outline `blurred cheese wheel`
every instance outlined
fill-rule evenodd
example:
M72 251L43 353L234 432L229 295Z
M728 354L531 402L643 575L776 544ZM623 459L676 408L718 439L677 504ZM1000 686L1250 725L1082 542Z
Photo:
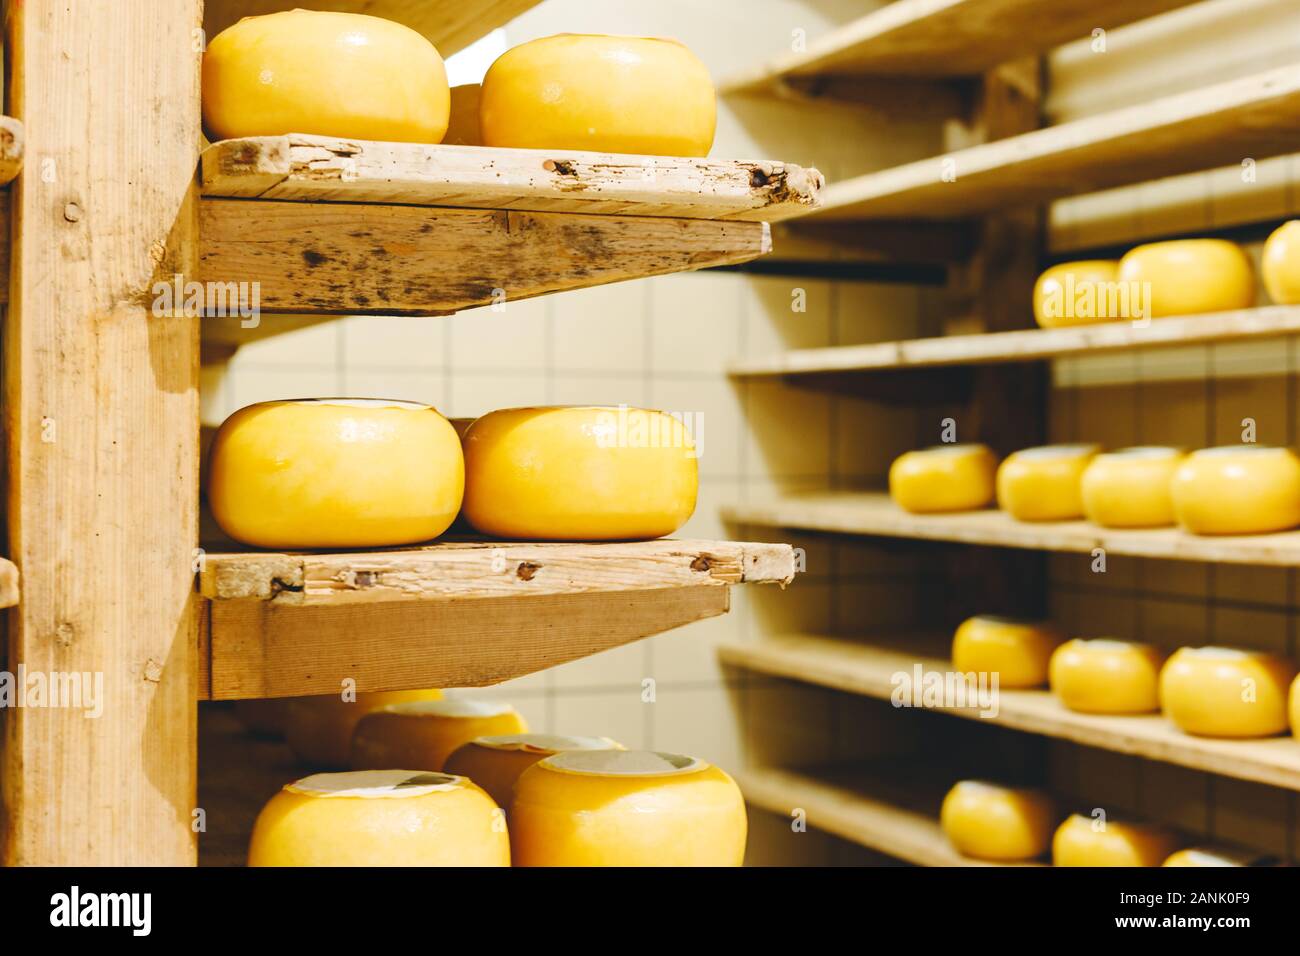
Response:
M1175 852L1166 859L1161 866L1168 867L1244 867L1268 865L1269 859L1254 851L1215 847L1192 847Z
M411 690L357 693L354 700L345 700L339 695L312 696L293 699L287 713L285 729L286 740L298 759L307 765L324 769L341 769L349 767L353 732L357 724L367 713L391 704L416 701L441 699L443 693L436 688Z
M622 745L606 737L571 736L544 734L514 734L479 737L460 747L450 755L443 768L445 772L469 778L482 788L503 808L509 809L515 784L519 776L536 762L560 752L575 750L622 750Z
M1282 733L1288 729L1287 696L1290 685L1296 676L1296 666L1289 660L1270 654L1223 647L1185 647L1177 650L1165 664L1160 677L1160 698L1166 716L1185 732L1203 736L1239 738L1269 736Z
M1289 698L1289 711L1290 723L1294 736L1300 739L1300 676L1298 676L1291 686Z
M1118 276L1118 260L1082 260L1055 265L1043 272L1035 283L1033 294L1033 308L1035 320L1040 327L1051 328L1090 324L1130 318L1123 307L1125 303L1111 294Z
M1171 484L1171 495L1178 522L1187 530L1197 534L1250 534L1283 531L1300 524L1300 460L1289 449L1255 445L1239 445L1204 449L1193 452L1178 469Z
M316 774L285 786L259 813L252 832L248 863L255 867L298 866L510 866L509 839L502 813L484 791L463 777L409 770L380 770L374 771Z
M1153 646L1110 639L1073 639L1063 644L1053 653L1049 667L1050 688L1068 709L1085 713L1112 714L1137 714L1159 710L1159 674L1164 655Z
M892 499L903 509L915 513L948 512L971 510L985 507L993 501L997 460L991 450L980 444L949 444L908 452L895 459L889 470L889 488Z
M525 771L517 782L511 810L512 854L517 866L741 866L744 854L747 826L744 802L737 785L726 773L696 758L644 751L569 751L544 759Z
M1120 282L1149 284L1151 318L1249 308L1255 301L1256 280L1250 259L1238 244L1218 239L1189 239L1138 245L1121 258L1119 268Z
M715 92L708 70L690 50L676 40L614 36L563 34L526 42L503 53L487 71L482 84L480 115L482 139L485 146L700 157L706 156L713 142L716 122Z
M1174 524L1174 512L1170 488L1173 477L1186 455L1181 449L1167 447L1144 446L1123 449L1099 454L1089 463L1082 476L1081 490L1084 515L1091 521L1104 527L1121 528L1148 528L1168 526Z
M500 537L559 540L651 539L671 534L689 519L695 507L698 485L697 457L691 436L680 421L662 412L622 407L540 407L494 411L476 420L465 434L466 490L464 509L468 521L481 532Z
M212 38L203 57L202 101L204 125L213 140L301 133L332 137L424 143L439 143L448 127L449 91L443 60L430 42L414 30L394 22L366 15L298 10L244 18Z
M481 85L476 83L459 85L450 89L450 114L448 128L442 140L443 145L483 146L479 120Z
M1081 488L1082 474L1098 450L1098 446L1090 444L1065 444L1036 447L1015 452L1003 461L997 472L996 481L998 505L1013 517L1022 521L1057 521L1077 519L1083 516Z
M1015 861L1030 860L1045 854L1050 845L1056 816L1054 803L1049 795L1037 790L1007 787L981 781L959 781L946 795L941 808L940 821L945 834L960 853L979 859L995 861Z
M966 620L956 629L952 649L953 670L963 673L998 673L1000 687L1009 689L1038 687L1047 683L1049 662L1053 651L1063 640L1063 636L1050 624L989 615L980 615Z
M509 703L462 698L446 698L441 700L407 702L389 705L363 716L353 733L351 764L356 770L413 767L440 771L451 754L464 744L478 737L526 733L528 728L524 719Z
M436 537L448 528L460 507L464 488L464 457L453 427L432 407L415 402L363 399L305 399L267 402L246 407L231 415L219 428L210 453L208 497L214 519L228 536L255 547L292 549L382 547L416 543Z
M1300 304L1300 220L1290 220L1279 227L1270 235L1264 246L1262 256L1262 273L1265 286L1272 301L1278 304Z
M1182 839L1177 834L1162 827L1147 824L1112 822L1101 823L1079 814L1072 814L1057 830L1053 839L1053 865L1065 867L1158 867L1181 845Z
M295 698L271 698L235 701L234 708L235 716L254 734L262 737L277 738L283 737L289 720L289 713Z

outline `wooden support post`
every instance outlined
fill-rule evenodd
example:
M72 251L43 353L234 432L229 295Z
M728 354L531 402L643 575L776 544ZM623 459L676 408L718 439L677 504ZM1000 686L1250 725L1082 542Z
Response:
M197 538L198 406L198 327L194 319L153 316L151 286L174 273L194 274L197 209L194 187L200 129L201 0L129 0L70 4L63 0L10 0L6 17L13 68L10 109L26 126L29 159L12 192L12 259L4 360L9 553L23 574L22 603L9 613L6 669L38 673L103 675L97 715L85 706L4 709L0 858L7 864L108 865L190 865L195 861L197 610L192 564Z

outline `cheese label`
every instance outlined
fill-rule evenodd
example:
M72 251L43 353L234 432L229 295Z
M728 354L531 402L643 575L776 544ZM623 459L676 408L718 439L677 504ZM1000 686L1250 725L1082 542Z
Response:
M562 752L541 761L539 766L563 772L599 776L656 777L691 773L706 769L709 765L705 762L692 757L662 752L608 750L602 751L584 750Z
M402 798L420 796L439 791L451 791L461 787L462 777L441 773L404 770L368 770L315 774L301 779L283 787L288 791L314 797Z
M488 749L548 754L577 750L597 751L622 749L621 745L609 738L603 737L558 735L534 733L487 736L475 738L471 743Z

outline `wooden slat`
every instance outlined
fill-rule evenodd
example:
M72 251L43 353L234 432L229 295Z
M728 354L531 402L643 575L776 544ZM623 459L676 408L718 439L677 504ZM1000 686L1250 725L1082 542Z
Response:
M1300 138L1300 65L1289 66L1185 92L831 184L823 192L821 207L811 213L819 219L949 219L970 216L1009 206L1039 203L1087 192L1240 162L1243 157L1260 159L1293 151ZM795 208L774 209L773 218L799 213Z
M208 197L247 198L318 202L393 203L473 208L707 219L764 219L775 207L813 208L824 182L819 171L774 161L745 161L464 146L355 141L298 134L222 141L207 148L202 157L203 194Z
M201 202L200 282L258 284L260 307L268 311L352 314L445 314L506 299L514 300L564 290L747 261L772 250L768 223L353 204L206 199Z
M316 10L359 13L396 21L414 29L430 39L443 57L449 56L537 5L541 0L313 0L309 8ZM205 0L204 28L209 38L244 17L293 9L299 5L298 0Z
M10 221L10 212L11 202L10 189L0 190L0 306L7 305L9 301L10 249L11 240Z
M12 607L18 604L20 599L19 580L19 573L17 567L9 560L0 558L0 608Z
M734 522L866 536L916 539L1013 548L1088 553L1099 548L1113 554L1162 559L1288 567L1300 565L1300 531L1244 536L1196 536L1178 529L1123 530L1107 529L1082 521L1058 522L1018 522L999 510L985 510L953 514L917 515L900 510L883 492L832 492L788 497L725 507L723 517Z
M0 186L6 185L16 178L22 168L24 155L25 141L23 126L17 119L0 115Z
M402 601L442 602L489 598L727 586L744 583L789 583L794 577L793 549L786 544L663 540L603 544L476 542L452 542L411 549L330 554L218 553L206 555L199 582L202 595L217 601L248 599L273 602L281 606L319 606Z
M1126 754L1131 754L1221 775L1300 791L1300 743L1290 736L1255 740L1230 740L1195 737L1184 733L1160 715L1122 716L1080 714L1065 709L1056 697L1046 690L1001 690L998 695L995 715L977 708L937 704L929 709ZM734 666L887 701L896 691L896 675L914 676L917 665L926 673L951 671L951 663L935 651L946 642L939 638L915 637L893 641L865 643L809 635L776 636L758 642L722 644L718 652L721 660Z
M1030 329L789 351L731 363L729 373L736 376L810 375L879 370L892 370L1022 362L1197 343L1283 336L1300 332L1300 306L1268 306L1258 308L1153 320L1144 325L1122 322L1053 329Z
M331 606L286 607L270 600L213 601L210 605L210 659L199 684L200 698L237 699L336 693L346 677L361 691L437 687L473 687L494 684L586 656L727 611L729 587L693 587L458 601L366 603Z

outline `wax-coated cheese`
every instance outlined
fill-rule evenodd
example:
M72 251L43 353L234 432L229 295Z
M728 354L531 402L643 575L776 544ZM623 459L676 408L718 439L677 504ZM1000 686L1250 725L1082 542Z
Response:
M949 444L905 453L892 463L889 473L889 490L894 502L909 512L922 513L963 511L987 507L993 500L997 459L990 449L980 444Z
M1084 515L1091 521L1104 527L1121 528L1152 528L1172 525L1175 519L1171 494L1171 480L1186 456L1182 450L1168 447L1145 446L1100 453L1087 465L1080 482Z
M1044 271L1036 282L1033 294L1034 318L1041 328L1054 328L1090 324L1131 318L1131 306L1118 296L1118 260L1083 260L1058 264Z
M508 50L491 65L482 83L480 122L484 146L683 156L706 156L713 142L716 122L715 92L708 70L684 45L670 39L565 34L532 40Z
M664 413L627 407L528 407L496 411L477 419L465 433L466 487L465 516L478 531L500 537L555 540L609 540L658 538L675 532L693 513L699 486L696 447L682 421Z
M966 620L956 629L952 649L953 670L961 673L998 674L999 686L1006 689L1039 687L1047 683L1049 662L1053 651L1063 641L1063 635L1049 623L1030 621L990 615L980 615Z
M1083 472L1097 452L1099 447L1089 444L1037 446L1013 453L999 467L996 478L998 506L1019 521L1060 521L1081 518L1083 513L1081 482Z
M1137 714L1159 710L1159 674L1163 659L1161 652L1151 645L1107 639L1073 639L1063 644L1053 653L1049 667L1050 688L1068 709L1086 713L1113 714Z
M365 715L356 726L352 742L352 767L357 770L414 767L431 770L442 770L447 759L457 748L478 737L526 733L528 729L525 719L507 702L459 698L392 704Z
M511 810L512 853L516 866L740 866L744 856L747 822L743 798L735 782L721 770L695 758L644 751L571 751L546 758L524 772L517 782Z
M1237 244L1221 239L1191 239L1161 242L1137 246L1121 258L1119 269L1119 282L1137 284L1150 290L1151 318L1249 308L1254 304L1256 287L1254 269L1248 256Z
M467 777L480 786L503 808L509 808L516 781L523 772L540 760L558 753L573 750L622 750L622 745L606 737L572 736L548 734L514 734L479 737L461 746L450 755L443 768L445 772Z
M959 852L967 856L990 861L1023 861L1042 856L1049 848L1056 816L1054 801L1047 793L1030 789L1008 787L977 780L964 780L954 785L945 797L941 808L940 821L945 834Z
M1169 856L1161 866L1167 867L1244 867L1269 865L1271 860L1254 851L1212 846L1208 847L1193 847L1177 851Z
M352 736L358 721L372 711L394 703L441 699L443 693L437 689L412 690L356 693L346 700L340 695L312 696L293 699L287 713L285 735L287 742L300 761L309 766L321 769L345 769L350 763Z
M502 812L484 791L463 777L430 772L395 770L315 774L285 786L262 810L253 827L248 864L257 867L296 866L510 866L509 834Z
M284 736L294 698L271 698L236 701L234 706L236 717L255 735L271 738L279 738Z
M1290 660L1270 654L1224 647L1183 647L1171 655L1161 672L1160 695L1164 714L1183 730L1195 735L1237 738L1270 736L1288 730L1287 696L1290 685L1296 676L1296 667Z
M1262 273L1264 284L1273 303L1286 305L1300 303L1300 220L1290 220L1279 227L1270 235L1264 246L1262 256Z
M1157 867L1181 846L1182 840L1176 833L1165 828L1148 824L1096 820L1074 813L1058 827L1053 839L1053 865L1058 866L1083 867Z
M448 126L449 91L444 62L433 45L416 31L395 22L365 15L295 9L262 16L245 17L211 39L203 58L202 101L204 123L212 140L300 133L331 137L423 143L439 143Z
M1192 453L1178 469L1171 483L1171 495L1178 522L1187 530L1197 534L1255 534L1287 530L1300 524L1300 460L1290 449L1256 445L1240 445L1203 449Z

